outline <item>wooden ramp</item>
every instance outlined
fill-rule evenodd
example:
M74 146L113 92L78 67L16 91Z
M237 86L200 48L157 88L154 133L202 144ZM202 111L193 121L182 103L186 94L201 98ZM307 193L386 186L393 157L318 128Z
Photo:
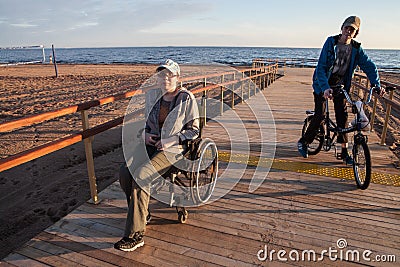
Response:
M317 266L397 266L400 259L400 231L399 187L386 185L382 182L371 184L367 190L357 190L353 179L347 179L343 174L348 168L334 158L333 152L322 152L317 156L304 159L298 156L296 144L299 137L306 110L312 107L311 90L311 69L288 69L286 75L261 93L235 108L247 131L250 151L239 145L234 152L224 133L231 131L234 139L242 133L239 123L227 115L219 121L210 122L205 129L206 135L216 141L220 151L220 171L222 178L218 182L215 192L224 196L204 206L189 209L189 218L186 224L178 224L175 210L162 203L152 200L150 207L153 217L146 231L145 246L130 253L114 250L112 245L122 237L126 215L126 200L117 182L99 194L102 201L99 205L85 204L35 237L25 245L4 259L2 265L31 266L209 266L217 265L228 266ZM392 167L392 154L387 148L379 146L377 137L372 133L369 138L373 161L373 172L387 178L395 184L400 172ZM260 131L264 126L254 122L257 117L270 123L271 117L264 113L265 103L261 95L266 96L274 118L276 130L276 143L272 135L266 136ZM303 171L321 166L340 174L324 176L319 173L311 174ZM253 192L249 192L249 185L253 182L262 184ZM270 148L276 145L275 160L270 159ZM235 170L233 174L227 170Z

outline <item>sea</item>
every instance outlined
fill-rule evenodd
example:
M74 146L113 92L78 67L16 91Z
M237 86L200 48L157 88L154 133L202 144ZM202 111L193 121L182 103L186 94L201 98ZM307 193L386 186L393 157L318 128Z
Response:
M320 48L296 48L274 47L171 47L118 47L96 48L55 48L55 57L57 63L71 64L158 64L166 59L170 58L182 64L205 64L214 63L230 65L251 65L253 59L257 58L274 59L291 59L295 61L302 61L306 66L315 67L320 53ZM43 54L43 49L39 47L33 47L29 48L0 48L0 66L22 62L29 62L42 61L49 62L49 58L52 53L52 49L45 47ZM364 49L368 56L377 64L379 71L384 71L400 73L400 50Z

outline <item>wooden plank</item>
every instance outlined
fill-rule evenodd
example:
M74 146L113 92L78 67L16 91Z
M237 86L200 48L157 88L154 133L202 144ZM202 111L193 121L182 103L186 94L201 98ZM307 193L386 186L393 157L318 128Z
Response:
M360 230L353 226L354 229L338 226L335 230L335 225L339 225L341 221L335 220L321 220L319 214L311 215L308 221L301 217L294 211L286 211L279 210L267 212L274 214L273 218L266 217L265 213L253 211L252 209L257 203L239 205L239 203L234 204L238 206L234 210L231 203L227 204L222 201L213 203L216 211L219 211L216 217L221 218L221 220L233 221L241 223L260 225L266 225L267 229L273 230L276 235L285 234L288 229L293 233L297 232L297 236L301 235L303 241L309 238L316 238L309 240L315 243L315 239L332 240L336 235L336 240L352 235L348 233L356 233L350 240L360 241L363 244L374 244L379 247L385 242L385 247L389 247L396 248L396 243L398 243L398 238L392 237L388 234L387 235L390 239L383 239L380 234L378 238L371 236L359 236ZM230 219L228 214L237 212L238 208L244 213L249 214L254 221L248 221L247 217L237 216ZM374 233L379 233L379 229L378 227ZM340 231L340 228L344 228L344 232ZM283 213L287 213L283 216L281 214ZM279 216L275 216L278 212ZM203 216L200 220L204 220ZM291 221L288 217L292 217ZM334 234L336 232L339 234ZM382 244L378 242L383 242Z
M216 264L220 265L224 262L228 262L228 266L238 261L223 258L217 255L208 256L209 254L187 246L186 244L177 244L166 242L166 241L154 238L150 235L146 235L145 241L149 246L160 247L164 250L165 253L169 252L176 262L177 263L184 262L190 265L199 263L200 262L207 262L207 264ZM77 214L77 218L73 221L63 225L64 232L66 229L82 236L93 236L92 232L101 232L104 238L96 238L96 240L101 240L118 237L123 232L124 224L120 224L117 229L113 224L112 226L103 224L85 219L78 219L80 214Z
M154 217L147 230L146 237L152 237L173 244L183 244L186 246L191 247L190 253L194 252L193 256L198 255L203 255L207 258L209 258L208 254L214 255L211 257L215 261L217 257L223 256L236 261L241 266L245 266L245 262L253 264L256 264L256 254L249 254L247 249L249 244L248 241L242 242L247 239L243 237L241 242L238 242L241 237L226 237L226 235L222 235L218 236L218 233L209 234L207 229L201 229L199 233L199 227L194 228L188 225L176 223L176 220L167 220L156 217ZM87 214L93 222L100 221L105 224L123 229L125 219L122 219L117 215L111 217L115 218L111 220L109 214L102 212L102 208L91 207L87 205L80 207L80 211ZM219 264L230 266L232 266L232 261L220 259ZM162 227L167 222L168 227ZM257 252L260 248L257 247L255 251ZM240 252L240 249L244 250L246 252ZM171 246L169 244L161 247ZM174 213L175 213L172 209L168 209ZM182 234L186 232L186 236ZM188 226L191 229L187 230ZM187 255L189 251L184 254Z
M35 260L42 263L47 264L51 266L75 266L73 267L85 266L60 257L55 256L42 250L37 249L33 247L27 246L26 246L21 249L18 250L18 253L27 257Z
M363 222L370 225L377 226L376 221L386 214L379 215L374 221L371 221L371 217L364 220L367 215L358 212L354 215L348 215L343 208L339 202L338 207L326 205L324 200L316 201L310 205L308 200L311 196L305 196L303 201L294 201L293 197L289 195L288 197L284 196L280 196L274 192L270 193L268 188L260 187L256 193L251 194L247 194L247 198L244 198L243 201L254 199L263 199L260 204L264 202L270 205L277 203L277 207L289 207L295 211L297 209L301 210L305 208L315 212L322 211L320 212L329 211L331 212L324 214L326 216L331 217L332 209L336 208L334 216L341 216L338 214L344 214L343 219L347 218L347 220L351 219L357 221L357 223ZM235 192L236 190L240 192L238 194L247 192L247 186L245 186L238 184L232 192L224 198L229 199ZM384 223L380 221L381 225L390 229L397 227L399 227L399 221L394 220L392 223ZM399 212L397 212L397 217L399 216Z
M14 265L8 262L4 262L0 261L0 266L3 267L14 267L17 265Z
M50 266L25 256L18 253L12 253L2 260L6 263L10 263L12 265L20 267L41 267Z
M152 255L146 255L135 253L134 257L132 257L132 253L123 253L114 249L101 249L105 246L102 247L92 242L85 242L86 240L77 236L72 233L61 233L57 235L44 231L37 236L38 239L45 241L49 243L55 244L65 249L71 250L106 263L113 264L120 266L124 266L133 265L137 264L141 266L160 266L161 263L167 266L172 266L165 262L159 260L155 260Z
M73 251L58 245L47 242L38 238L34 238L29 243L28 241L27 246L40 250L47 252L53 255L70 261L69 266L75 264L87 266L116 266L105 262L78 252Z
M87 245L103 251L107 251L111 253L131 257L132 253L128 253L113 249L113 243L117 241L122 234L122 230L118 230L119 235L115 234L111 235L106 232L110 230L110 227L103 226L97 223L90 223L95 230L90 229L84 226L70 222L64 222L62 229L62 233L57 234L63 237L70 239L76 242L83 243ZM167 247L159 243L161 241L146 237L146 246L141 249L139 249L133 253L135 259L144 263L153 265L154 261L158 265L165 265L169 263L174 265L180 262L189 262L193 259L182 254L189 250L189 248L181 246L174 246L169 243ZM56 233L58 228L55 227L45 230L49 233ZM85 220L79 220L78 223L85 224ZM101 232L103 237L98 237L97 233ZM142 254L140 260L137 256L137 253ZM160 259L165 259L165 262L160 262ZM154 257L148 256L150 255L157 255ZM162 246L162 250L158 248Z
M240 251L236 251L229 246L232 244L236 246L235 241L231 239L228 243L224 242L219 238L213 238L212 242L206 242L206 244L201 241L209 241L209 239L203 240L202 235L198 236L194 236L194 239L190 238L193 234L192 229L189 231L181 228L187 228L188 226L176 223L173 221L169 224L168 230L163 227L155 226L152 224L149 225L146 235L150 236L157 239L163 240L172 244L183 244L186 246L193 248L200 252L213 254L217 256L228 257L228 258L237 261L235 262L231 262L224 260L228 265L233 264L245 265L245 262L251 263L255 259L254 255L249 255ZM101 214L101 209L96 209L85 207L80 211L85 212L91 212L92 217L88 220L99 221L107 225L118 227L122 230L124 224L122 224L120 219L111 220L107 214ZM184 236L182 236L183 233L188 233ZM158 221L158 217L153 218ZM221 265L225 265L225 263L220 263ZM203 230L203 235L205 234Z

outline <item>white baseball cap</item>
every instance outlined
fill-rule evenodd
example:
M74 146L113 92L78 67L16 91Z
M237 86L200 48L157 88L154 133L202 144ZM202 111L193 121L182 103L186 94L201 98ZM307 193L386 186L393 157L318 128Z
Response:
M180 68L178 64L172 60L171 59L167 59L164 63L157 68L157 72L162 70L165 69L169 70L173 75L177 75L180 76Z

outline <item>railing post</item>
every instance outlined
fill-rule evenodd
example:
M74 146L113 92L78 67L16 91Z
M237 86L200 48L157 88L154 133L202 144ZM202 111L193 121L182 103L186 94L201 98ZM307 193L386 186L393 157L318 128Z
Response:
M264 91L265 87L265 71L264 71L262 76L261 77L261 85Z
M244 80L243 82L244 77L244 73L242 71L242 78L241 78L242 80L240 81L241 87L241 102L245 101L244 100Z
M366 86L367 90L370 88L370 83L369 79L366 79L366 83L365 88ZM364 96L366 93L367 92L364 92Z
M231 108L234 109L235 94L234 93L235 85L233 82L232 87L231 93L232 95L231 104ZM235 73L233 73L233 80L235 80Z
M386 145L385 142L387 131L388 124L389 118L391 111L391 104L386 103L387 107L386 106L386 111L384 125L382 133L380 145ZM393 98L394 89L390 91L389 99L392 100Z
M202 100L202 111L203 125L202 125L203 127L206 126L206 113L207 109L206 111L207 97L207 91L203 91ZM204 79L204 87L208 86L207 85L207 81L205 77Z
M224 91L223 87L225 86L221 86L221 98L220 111L220 115L222 115L224 111ZM224 82L224 75L221 75L221 84L225 83Z
M94 138L89 137L84 139L85 152L86 156L87 165L89 181L91 197L91 203L96 204L100 203L100 201L98 197L96 180L94 166L94 162L92 148L92 139ZM85 130L89 129L88 110L82 110L81 113L83 130Z
M251 79L252 78L248 77L248 99L250 99L251 95Z
M283 68L283 75L285 75L286 67L286 59L284 59Z
M359 75L356 79L358 84L361 85L362 83L362 79ZM361 97L360 92L361 88L359 87L357 87L357 95Z
M373 107L371 117L370 123L371 127L371 132L375 131L374 130L374 127L373 129L376 113L377 104L378 98L376 97L374 97Z

